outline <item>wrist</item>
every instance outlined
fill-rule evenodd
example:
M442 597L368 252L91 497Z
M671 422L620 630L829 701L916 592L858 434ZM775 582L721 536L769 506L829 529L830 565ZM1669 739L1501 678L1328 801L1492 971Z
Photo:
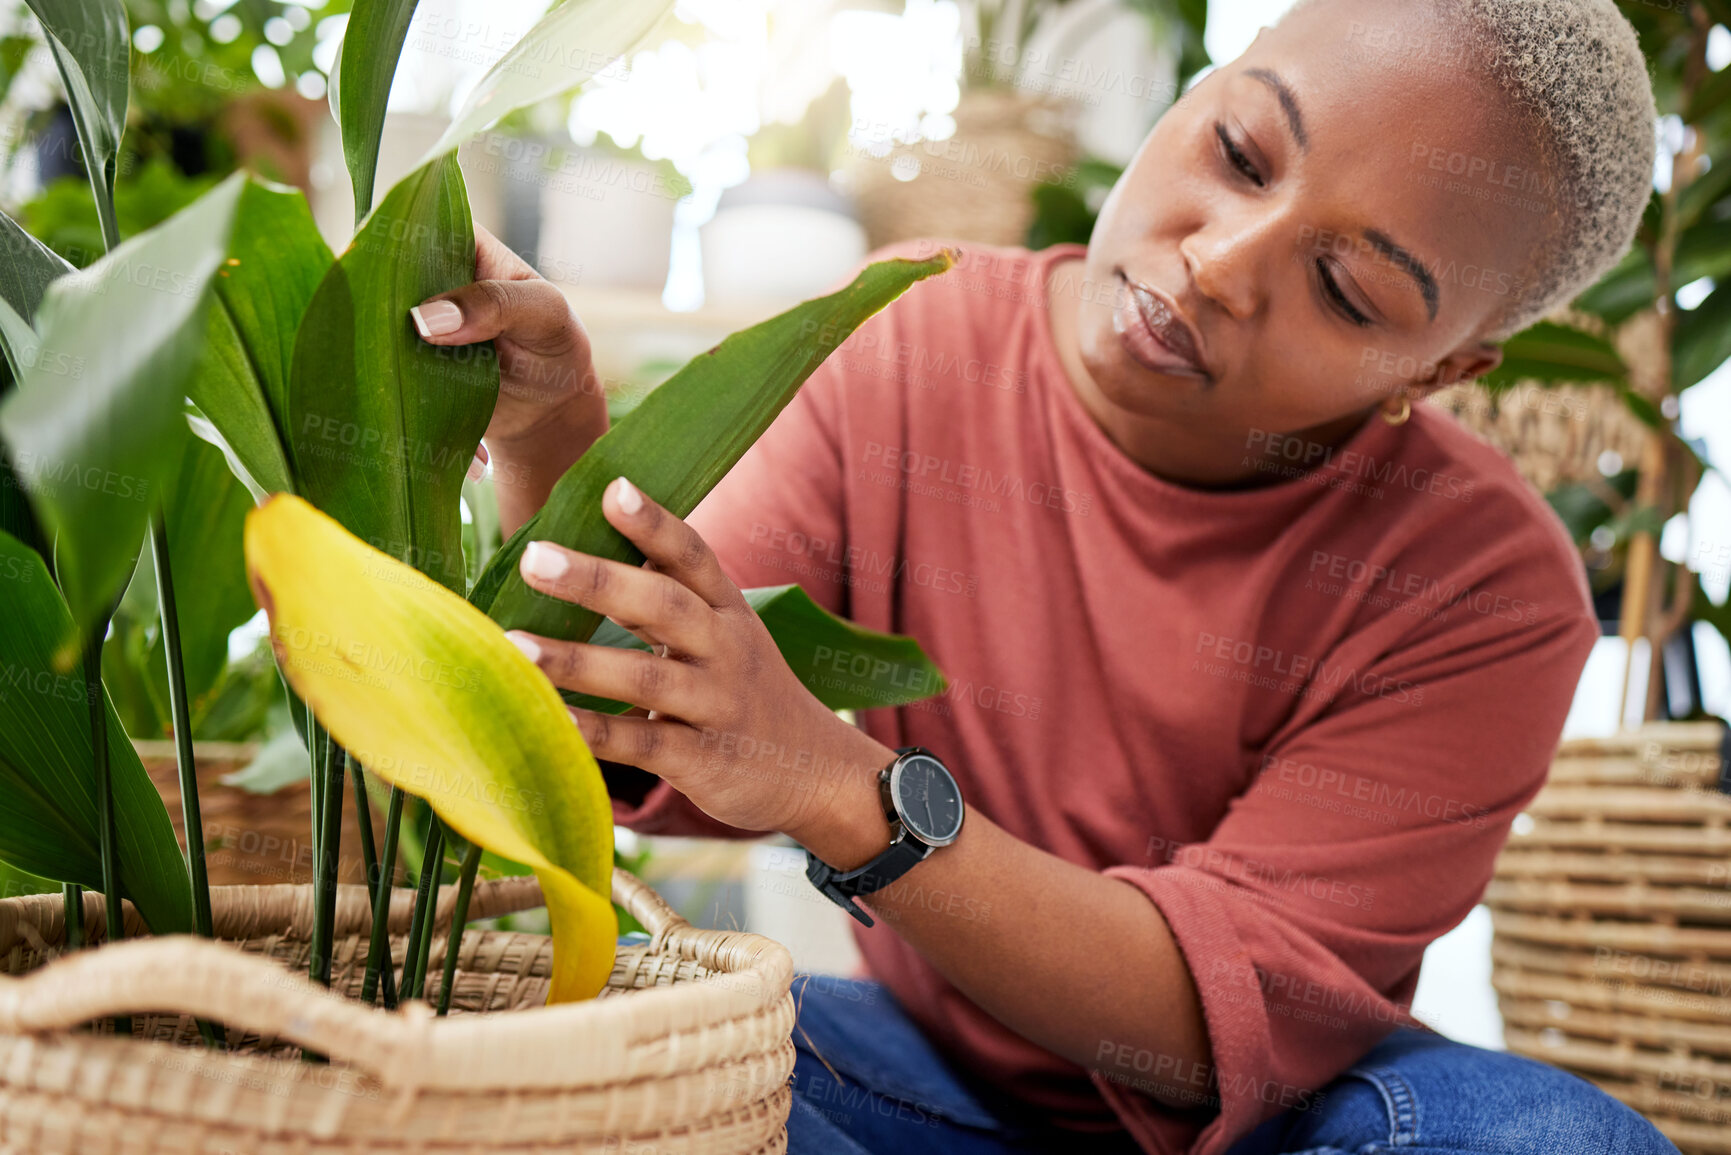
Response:
M837 718L852 737L838 744L833 781L814 781L816 795L807 820L783 830L791 838L837 870L846 871L866 864L889 847L892 831L881 806L877 775L897 757L895 751Z

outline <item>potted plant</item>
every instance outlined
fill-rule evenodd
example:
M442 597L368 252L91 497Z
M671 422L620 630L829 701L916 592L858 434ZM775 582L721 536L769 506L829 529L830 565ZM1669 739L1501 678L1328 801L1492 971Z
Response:
M475 243L455 148L504 114L576 85L645 35L668 7L604 0L555 7L494 66L421 165L374 201L373 179L387 95L414 4L362 0L351 17L332 94L356 198L357 234L340 256L326 249L299 192L236 175L158 226L121 243L112 210L113 157L124 129L128 32L118 0L33 0L71 95L109 252L78 272L1 216L0 329L8 394L0 404L0 561L1 773L12 804L0 822L0 863L65 885L62 894L0 900L0 938L16 980L0 984L0 1047L30 1047L39 1060L7 1066L8 1095L59 1097L35 1148L96 1151L149 1117L165 1152L195 1120L242 1143L342 1138L380 1148L421 1149L436 1136L488 1149L630 1137L746 1152L774 1139L788 1108L790 962L768 939L693 930L612 862L611 812L599 771L548 682L502 635L507 628L625 647L643 644L577 607L532 595L516 568L531 537L627 562L641 556L598 515L601 486L622 472L679 516L691 510L851 330L919 279L948 269L953 255L870 265L846 288L734 335L692 361L612 429L558 482L545 508L488 559L466 551L458 495L500 385L490 348L436 349L413 337L409 306L473 279ZM209 888L198 838L184 852L101 686L100 640L147 536L154 562L187 831L200 830L181 639L203 607L176 602L173 501L192 439L213 447L259 505L244 517L246 569L311 752L313 886ZM786 587L747 593L792 665L834 707L892 704L942 680L912 640L858 630ZM115 1107L94 1076L51 1087L37 1075L66 1067L169 1077L185 1095ZM392 887L409 794L431 810L413 895ZM468 919L546 904L552 938L464 931ZM337 886L343 798L352 788L368 885ZM816 654L841 645L876 656L867 677L817 684ZM611 897L655 934L649 946L618 949ZM378 843L367 807L369 776L392 786ZM428 1026L425 999L444 1010L519 1011ZM538 876L476 883L483 857ZM676 988L594 1004L597 991L647 985ZM166 1052L156 1036L205 1039L209 1051ZM340 1060L329 1080L287 1056ZM110 1021L117 1040L76 1030L93 1017ZM447 854L461 860L454 889L443 889Z

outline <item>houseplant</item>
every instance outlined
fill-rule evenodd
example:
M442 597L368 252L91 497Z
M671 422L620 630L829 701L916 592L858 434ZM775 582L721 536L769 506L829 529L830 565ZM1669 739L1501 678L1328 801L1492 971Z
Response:
M692 361L597 443L559 483L544 510L497 551L471 588L457 495L499 386L491 349L441 350L418 343L407 326L408 306L473 277L475 245L454 148L507 112L579 83L649 30L666 6L576 0L555 8L495 65L423 164L374 202L372 185L385 102L413 3L357 5L331 88L356 195L357 236L339 257L326 250L298 193L236 175L163 224L120 244L111 209L102 213L109 254L76 273L3 217L8 259L0 276L0 338L15 385L0 407L9 484L0 487L0 571L16 592L0 611L0 658L24 676L0 703L0 764L19 803L0 823L0 861L69 886L60 899L0 903L0 925L44 945L79 939L88 912L101 910L109 945L126 935L124 896L139 918L129 929L243 938L261 926L236 911L271 904L270 888L206 888L196 838L182 854L103 694L94 654L147 528L155 550L165 637L176 637L196 615L176 612L161 497L179 481L190 436L215 447L263 507L248 517L252 588L273 618L273 641L313 757L315 884L263 922L317 981L370 1001L437 990L441 1008L461 996L465 914L548 900L553 919L545 995L565 999L681 976L614 949L610 894L631 899L634 883L610 872L612 829L598 770L540 674L500 637L505 627L582 640L601 624L594 614L530 595L515 562L531 536L628 562L638 555L597 513L600 486L623 470L676 513L687 513L757 437L815 367L860 323L919 278L948 269L952 256L873 264L846 288L734 336ZM307 988L217 946L155 942L103 947L102 959L61 960L7 995L4 1030L61 1030L89 1015L170 1006L195 1016L208 1043L258 1048L247 1027L351 1058L383 1082L429 1076L365 1057L405 1036L385 1021L305 1001ZM786 976L773 944L742 935L697 942L639 895L656 947L696 961L686 980L724 970L743 977L586 1018L604 1055L610 1026L641 1040L677 1022L763 1013L782 1038L766 1052L719 1057L757 1075L707 1096L708 1111L746 1087L754 1126L786 1110ZM114 1L36 0L77 113L98 207L112 194L112 159L125 126L127 23ZM828 616L792 587L750 595L796 672L837 642L877 656L871 676L824 692L832 706L881 705L942 681L912 641L867 633ZM362 813L361 847L377 868L373 884L341 893L333 878L345 786L363 801L368 770L394 785L380 846ZM414 898L391 892L396 836L407 788L434 810ZM483 845L537 871L542 886L475 883ZM196 809L196 783L185 774L186 695L179 689L173 729L183 744L182 796ZM597 1060L524 1077L605 1081ZM457 891L439 896L446 846L463 859ZM210 975L209 1002L173 981L173 970ZM27 1070L0 1101L16 1105L42 1093ZM97 1049L100 1061L158 1065L160 1055ZM535 1141L593 1133L591 1120L565 1120ZM287 1126L278 1114L230 1121L256 1134ZM632 1118L653 1132L683 1095ZM351 695L383 688L368 711L347 709ZM423 676L431 663L465 671L457 680ZM353 1024L331 1036L305 1015ZM452 926L442 961L433 946L444 920ZM86 901L77 884L101 885L101 901ZM170 685L185 684L170 644ZM620 630L596 641L637 645Z

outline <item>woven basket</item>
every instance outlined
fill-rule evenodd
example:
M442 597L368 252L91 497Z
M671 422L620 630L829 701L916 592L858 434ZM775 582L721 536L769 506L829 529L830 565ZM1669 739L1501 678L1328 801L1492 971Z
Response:
M212 886L311 883L314 874L310 835L312 820L309 781L302 780L265 795L222 783L221 778L244 768L256 757L259 748L253 744L195 743L194 752L209 882ZM172 741L133 741L149 776L163 798L178 839L185 845L176 755ZM339 851L338 880L360 884L365 881L365 866L357 838L345 837ZM352 791L345 782L342 830L356 830L355 806ZM383 806L372 807L376 845L383 837Z
M845 169L871 248L902 240L933 237L998 245L1022 245L1034 215L1032 188L1040 182L1068 179L1065 172L1079 158L1073 130L1079 106L1074 101L1007 88L966 88L953 115L958 128L951 138L896 145L880 157L858 148Z
M1494 917L1493 976L1509 1049L1569 1069L1644 1113L1686 1154L1731 1155L1731 797L1719 791L1727 732L1717 722L1651 724L1619 738L1572 740L1559 747L1547 784L1516 824L1484 898Z
M436 1019L425 1002L409 1002L396 1014L359 1005L370 905L363 887L340 886L332 992L305 978L312 907L310 886L224 887L212 892L218 944L183 936L151 940L128 905L129 934L146 936L53 960L64 937L59 896L33 896L0 902L0 971L24 977L0 982L0 1152L33 1155L136 1152L142 1155L422 1152L485 1155L537 1152L767 1153L785 1151L793 1052L792 959L780 944L753 934L693 929L637 878L616 870L612 896L652 932L646 946L621 946L607 986L596 1000L545 1007L552 943L543 936L471 929L463 937L449 1019ZM468 915L479 920L541 904L533 878L486 882L476 888ZM398 891L390 914L394 960L401 966L413 895ZM193 1013L226 1025L232 1049L225 1053L200 1048ZM101 896L86 894L86 933L99 939L103 924ZM433 944L427 993L436 993L442 970L444 933ZM114 1038L106 1016L133 1013L133 1039ZM440 921L448 928L456 895L450 886L441 894ZM302 1046L330 1056L329 1066L302 1061Z

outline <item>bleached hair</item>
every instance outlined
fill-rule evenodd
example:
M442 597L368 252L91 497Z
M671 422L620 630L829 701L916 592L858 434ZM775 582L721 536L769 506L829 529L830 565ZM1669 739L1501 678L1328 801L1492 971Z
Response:
M1656 110L1648 71L1634 29L1611 0L1388 0L1390 14L1413 5L1423 5L1465 50L1461 55L1513 98L1510 110L1537 143L1554 187L1552 226L1540 252L1534 254L1524 275L1524 290L1490 323L1495 340L1517 332L1571 301L1622 259L1632 245L1652 189L1656 144ZM1328 0L1300 0L1288 16Z

